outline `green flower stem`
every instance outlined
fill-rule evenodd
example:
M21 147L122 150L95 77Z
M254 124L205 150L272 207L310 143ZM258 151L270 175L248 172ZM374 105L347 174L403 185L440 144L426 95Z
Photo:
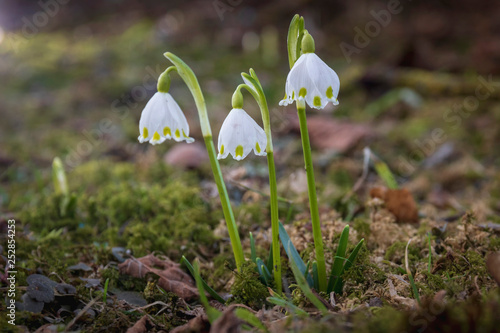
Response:
M327 283L325 262L321 229L318 206L315 181L309 137L307 126L305 101L297 101L297 110L299 119L301 136L304 156L305 166L307 177L309 200L314 242L315 248L318 271L319 287L320 291L326 291Z
M211 129L207 112L206 105L202 92L197 79L194 73L188 65L183 62L180 58L169 52L164 54L176 67L179 74L188 87L192 94L196 104L199 116L202 132L208 153L214 177L218 190L224 214L237 267L240 272L244 260L243 251L233 212L231 207L230 202L217 157L212 137Z
M250 82L254 86L252 87L246 84L239 85L236 90L239 91L242 87L249 91L257 102L259 106L267 139L267 144L266 149L269 173L270 195L271 216L272 236L273 266L273 273L276 290L280 295L282 291L281 270L280 243L279 240L279 224L278 201L276 174L273 150L272 137L270 122L270 115L265 95L258 79L254 71L250 69L251 76L243 72L242 76Z
M239 235L230 203L226 187L223 179L218 160L217 160L215 147L211 136L205 136L204 138L210 161L216 184L218 189L225 218L237 267L239 271L244 261L243 252Z

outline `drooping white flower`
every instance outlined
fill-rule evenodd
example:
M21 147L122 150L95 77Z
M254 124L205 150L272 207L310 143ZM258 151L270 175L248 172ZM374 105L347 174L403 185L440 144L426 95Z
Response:
M169 93L157 92L147 103L141 115L139 125L140 135L138 139L141 143L149 141L153 145L162 143L167 139L173 139L178 142L185 141L188 143L194 142L193 138L189 137L189 125L183 113L178 105Z
M262 156L266 155L265 148L266 150L267 140L265 132L242 108L233 108L224 121L219 132L218 143L218 147L219 153L217 158L220 159L226 158L230 153L233 157L233 158L239 161L243 159L253 150L256 155Z
M286 96L279 104L285 106L301 99L306 101L309 106L314 108L321 109L325 107L329 101L338 106L337 98L340 86L339 78L335 71L332 69L313 52L302 54L292 67L287 77L285 90Z

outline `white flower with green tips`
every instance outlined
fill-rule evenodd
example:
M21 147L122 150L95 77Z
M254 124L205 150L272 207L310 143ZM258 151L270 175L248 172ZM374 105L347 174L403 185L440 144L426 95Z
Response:
M149 141L152 145L160 144L167 139L173 139L178 142L185 141L189 143L194 142L193 138L189 137L189 126L185 116L179 106L168 92L157 92L148 102L141 115L139 125L140 135L138 139L141 143Z
M219 153L217 157L219 159L226 158L230 153L233 157L233 158L239 161L243 159L253 150L256 155L262 156L266 155L265 149L267 144L266 132L241 108L233 108L224 121L221 127L218 139L218 147Z
M314 42L311 36L306 32L302 41L302 50L303 54L298 58L289 73L286 81L285 92L286 96L279 104L283 106L293 103L293 101L305 100L309 106L318 109L323 109L330 101L335 105L339 105L337 98L339 92L340 84L339 78L335 71L332 69L314 53Z

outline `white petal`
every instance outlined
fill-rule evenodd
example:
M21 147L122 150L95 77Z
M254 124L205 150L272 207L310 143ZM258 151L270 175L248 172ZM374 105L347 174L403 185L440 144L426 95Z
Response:
M325 107L329 101L336 105L338 104L337 98L340 86L340 82L337 74L314 53L307 53L302 55L296 62L288 75L285 88L286 94L286 98L280 102L280 105L286 105L305 97L305 100L310 107L321 109Z
M218 159L226 158L230 154L238 161L243 159L253 150L256 155L262 156L266 155L265 150L267 143L267 138L263 129L242 109L232 109L222 124L218 139L218 151L219 149Z
M148 141L153 145L160 144L166 140L173 138L177 141L185 141L189 143L195 140L189 137L189 126L185 117L178 105L169 93L165 93L157 92L148 102L141 115L139 125L140 135L138 139L141 143Z

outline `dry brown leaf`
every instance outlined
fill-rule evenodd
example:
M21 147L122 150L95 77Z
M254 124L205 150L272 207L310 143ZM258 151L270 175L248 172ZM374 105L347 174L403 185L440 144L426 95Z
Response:
M378 198L382 199L385 203L386 208L395 216L397 222L418 223L418 211L416 203L412 196L411 192L404 188L402 189L388 189L381 187L376 187L371 189L370 194L371 198Z
M235 315L234 312L235 307L228 307L217 320L214 321L210 329L210 333L218 333L222 332L227 333L235 333L240 332L240 327L244 322Z
M142 278L148 273L152 273L158 275L160 278L157 284L162 288L173 293L186 300L190 300L198 298L199 294L192 278L186 273L180 269L180 265L167 258L160 259L151 254L144 257L127 259L125 262L118 265L120 273L130 275L138 278Z
M141 319L136 322L132 327L127 330L127 333L145 333L150 331L154 326L150 321L147 315L144 315Z
M201 314L192 319L187 323L181 326L179 326L170 331L170 333L189 333L193 332L208 333L210 329L210 324L206 315L205 314Z
M494 279L500 287L500 252L492 252L487 255L486 261L486 265L488 270L490 274Z

